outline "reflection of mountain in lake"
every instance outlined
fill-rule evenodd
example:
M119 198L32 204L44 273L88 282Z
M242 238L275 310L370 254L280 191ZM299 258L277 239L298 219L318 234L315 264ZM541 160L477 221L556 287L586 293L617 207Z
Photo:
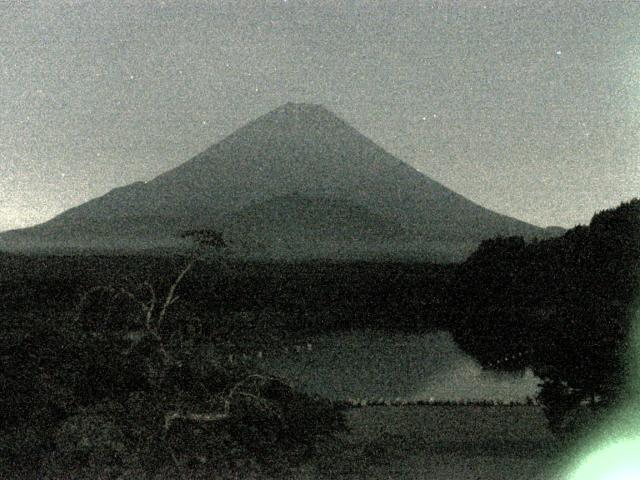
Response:
M433 398L437 400L471 399L476 400L523 400L528 396L534 397L540 380L529 371L521 376L510 374L499 374L483 371L474 360L460 351L447 332L420 335L366 331L356 332L328 334L311 338L312 350L308 351L284 353L274 357L264 357L264 367L273 373L284 376L311 393L318 393L333 399L360 398L393 400L397 398L412 400Z

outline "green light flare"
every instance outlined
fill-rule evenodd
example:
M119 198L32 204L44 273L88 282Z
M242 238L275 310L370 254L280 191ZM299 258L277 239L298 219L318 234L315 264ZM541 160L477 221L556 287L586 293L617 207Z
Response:
M616 411L610 414L589 439L585 439L584 445L588 445L580 454L572 457L581 459L574 463L568 475L562 477L567 480L640 480L640 307L637 302L632 314L632 328L630 334L630 346L627 356L627 361L630 366L627 382L627 401Z
M574 472L569 476L568 480L640 480L640 439L631 440L615 442L587 456Z

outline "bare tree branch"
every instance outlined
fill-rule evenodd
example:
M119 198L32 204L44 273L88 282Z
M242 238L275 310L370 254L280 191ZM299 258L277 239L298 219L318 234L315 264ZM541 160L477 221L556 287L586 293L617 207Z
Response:
M173 421L178 420L187 420L197 422L217 422L231 417L231 408L234 397L241 396L252 399L265 410L269 410L280 418L282 416L272 408L271 408L268 401L264 398L246 391L240 391L238 390L250 380L275 381L286 384L283 380L273 376L258 374L251 374L234 384L225 398L222 412L208 412L200 413L188 412L184 413L176 411L165 413L164 428L165 432L169 430Z
M184 277L191 269L200 256L199 254L193 254L191 259L179 274L175 281L172 284L166 297L163 305L157 319L157 326L158 328L164 319L168 307L178 299L174 297L176 289Z

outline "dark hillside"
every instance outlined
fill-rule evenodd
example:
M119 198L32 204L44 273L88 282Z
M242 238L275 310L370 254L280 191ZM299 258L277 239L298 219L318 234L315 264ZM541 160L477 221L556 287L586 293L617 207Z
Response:
M429 318L428 328L434 328L446 314L447 285L451 277L451 268L432 264L356 262L263 262L219 263L202 260L184 280L179 289L181 300L175 308L188 308L190 312L214 321L232 312L252 312L268 323L286 323L287 329L350 328L375 325L392 328L423 328L423 318ZM164 289L187 260L183 257L150 256L20 256L7 255L0 260L3 274L0 280L0 295L3 299L5 312L53 309L71 311L84 292L98 285L140 285L146 280Z

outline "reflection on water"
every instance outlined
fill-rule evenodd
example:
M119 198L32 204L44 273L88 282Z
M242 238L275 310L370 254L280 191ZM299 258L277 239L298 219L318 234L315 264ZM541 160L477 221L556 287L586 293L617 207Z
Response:
M495 373L483 371L475 361L459 349L447 332L440 332L422 335L371 331L349 332L325 334L309 338L309 345L272 356L265 356L261 361L264 368L274 374L286 377L296 385L310 393L317 393L332 399L349 399L419 400L423 399L446 400L470 399L481 400L522 401L528 396L535 396L540 380L529 371L521 375Z

